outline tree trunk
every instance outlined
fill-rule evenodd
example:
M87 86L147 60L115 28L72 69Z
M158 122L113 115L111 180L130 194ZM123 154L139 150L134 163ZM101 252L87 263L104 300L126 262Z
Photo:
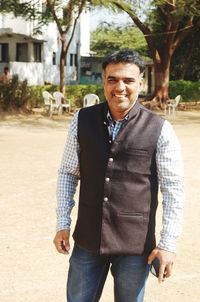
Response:
M156 98L159 103L165 103L168 98L169 100L168 88L169 84L170 70L170 60L171 60L170 56L168 56L166 61L164 64L162 58L160 62L154 61L155 73L155 89L153 97Z
M64 95L65 91L65 63L67 63L66 60L67 60L66 55L67 53L66 42L62 36L61 41L61 46L60 63L60 90Z

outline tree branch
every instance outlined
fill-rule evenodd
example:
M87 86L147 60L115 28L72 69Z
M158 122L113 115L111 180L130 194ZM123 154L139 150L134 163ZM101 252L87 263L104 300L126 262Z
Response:
M184 27L178 30L176 37L173 44L174 49L178 48L177 47L182 41L190 32L195 30L197 28L193 25L192 20L192 18L191 18Z
M75 19L74 20L73 29L69 40L67 45L66 50L67 51L70 45L74 35L77 22L80 16L81 12L82 12L85 5L87 1L88 0L82 0L80 5L79 8L78 13Z
M63 34L63 30L60 22L55 10L55 0L54 1L48 0L47 0L47 4L52 15L54 20L56 23L58 30L61 36Z

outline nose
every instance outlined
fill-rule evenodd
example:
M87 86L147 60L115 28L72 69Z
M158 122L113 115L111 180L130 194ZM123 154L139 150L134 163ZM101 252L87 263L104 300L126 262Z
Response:
M116 84L116 88L115 86L116 90L121 91L123 91L125 88L125 83L121 80L119 80Z

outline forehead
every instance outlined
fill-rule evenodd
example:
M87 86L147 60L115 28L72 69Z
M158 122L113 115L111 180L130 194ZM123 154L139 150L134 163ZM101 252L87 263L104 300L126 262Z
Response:
M121 77L119 78L128 77L134 77L134 78L139 76L140 74L140 70L138 66L132 63L128 63L124 62L125 63L112 63L107 65L105 69L104 74L107 77Z

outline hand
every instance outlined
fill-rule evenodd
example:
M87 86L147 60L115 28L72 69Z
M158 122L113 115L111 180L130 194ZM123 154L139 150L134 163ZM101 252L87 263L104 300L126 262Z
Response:
M154 259L157 258L158 258L160 262L160 266L158 280L160 282L164 281L164 279L170 277L172 273L173 264L175 260L176 254L172 252L160 249L161 248L155 248L151 253L148 258L148 264L151 264Z
M57 232L53 241L58 252L64 254L69 254L70 246L69 239L70 235L70 231L68 230L62 230Z

